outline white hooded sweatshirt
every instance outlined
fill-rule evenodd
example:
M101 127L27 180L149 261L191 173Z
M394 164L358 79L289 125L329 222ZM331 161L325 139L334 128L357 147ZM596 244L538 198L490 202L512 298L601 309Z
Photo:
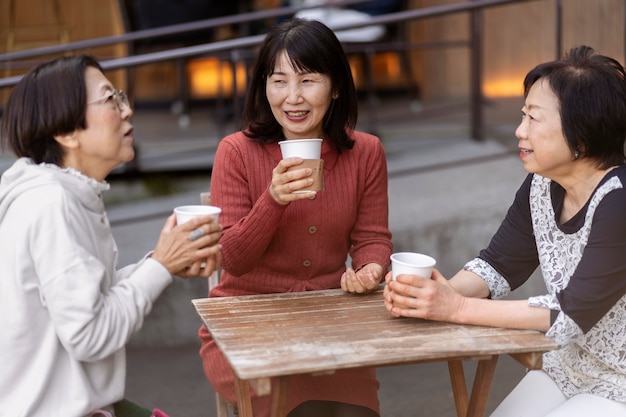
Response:
M0 367L0 417L83 417L93 410L108 406L124 397L126 368L124 347L135 332L139 329L157 297L173 280L169 273L158 261L148 258L117 271L117 251L103 203L102 192L110 188L106 182L99 182L72 169L62 169L55 165L46 164L36 165L28 158L20 158L3 174L0 184Z

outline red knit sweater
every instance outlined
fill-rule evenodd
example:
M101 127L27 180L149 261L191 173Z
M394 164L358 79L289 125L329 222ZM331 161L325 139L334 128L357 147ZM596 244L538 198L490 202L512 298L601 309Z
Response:
M280 205L270 196L269 187L273 170L282 157L278 143L257 144L239 132L228 136L220 142L214 161L211 184L211 203L222 208L220 222L225 229L221 240L223 257L220 284L211 291L211 297L340 288L340 276L345 270L348 253L355 271L367 263L376 262L387 270L392 247L388 221L387 168L383 147L377 137L359 132L353 132L354 148L340 154L325 140L322 146L322 158L324 162L324 190L317 193L315 199L298 200L287 205ZM340 372L326 377L292 378L289 391L290 409L309 398L345 402L369 407L378 412L377 383L373 369ZM203 326L199 333L203 343L201 354L207 375L214 388L231 401L235 400L231 369ZM265 407L256 398L255 415L266 415Z

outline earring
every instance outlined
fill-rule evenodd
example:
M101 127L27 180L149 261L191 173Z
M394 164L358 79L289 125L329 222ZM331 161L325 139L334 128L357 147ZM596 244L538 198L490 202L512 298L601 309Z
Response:
M578 150L576 150L574 154L574 160L578 160L580 155L580 154Z

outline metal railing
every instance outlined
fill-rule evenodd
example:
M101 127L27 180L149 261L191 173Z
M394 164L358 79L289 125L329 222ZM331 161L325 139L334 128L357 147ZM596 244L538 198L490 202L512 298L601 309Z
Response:
M372 17L369 21L357 24L348 24L333 26L334 31L354 29L371 25L383 25L462 13L471 13L470 31L468 40L414 43L407 42L403 47L408 49L431 48L464 45L470 47L470 134L473 139L481 141L484 137L483 104L481 68L482 57L483 27L482 15L483 9L514 3L523 3L539 0L471 0L465 2L408 10ZM126 33L121 35L110 36L27 50L0 54L0 67L16 68L15 61L38 56L67 53L74 51L121 43L129 43L142 40L236 24L245 25L255 21L291 15L298 11L311 7L285 7L275 9L248 13ZM121 69L165 61L223 54L227 52L232 60L237 60L240 52L253 48L261 43L266 35L262 34L154 52L104 60L100 63L105 70ZM561 0L556 0L556 30L557 58L561 50ZM13 76L0 79L0 88L14 86L22 76ZM334 4L338 6L363 3L364 0L345 0Z

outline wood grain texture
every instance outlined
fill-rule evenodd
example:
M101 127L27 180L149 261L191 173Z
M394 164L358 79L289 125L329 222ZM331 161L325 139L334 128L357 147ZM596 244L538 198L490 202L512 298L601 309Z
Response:
M381 366L458 359L483 359L493 355L514 354L518 358L558 348L554 342L539 332L466 325L392 317L383 306L382 291L364 295L347 294L340 290L325 290L308 292L202 299L192 301L206 326L240 378L248 380L306 373L321 373L339 369L370 366ZM536 355L526 363L539 366Z

